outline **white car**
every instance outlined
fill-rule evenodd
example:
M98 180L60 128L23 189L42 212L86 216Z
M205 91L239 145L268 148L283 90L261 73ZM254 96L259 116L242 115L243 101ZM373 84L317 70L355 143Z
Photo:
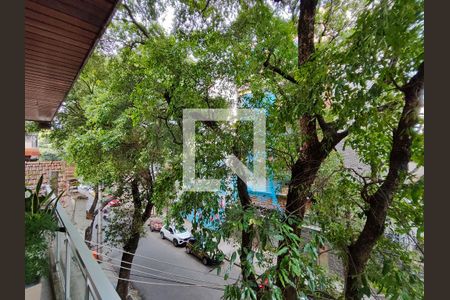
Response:
M188 231L182 226L169 225L169 226L164 225L161 229L160 231L160 235L162 239L167 239L170 241L172 241L173 245L177 247L177 246L184 245L188 242L187 241L193 237L191 233Z

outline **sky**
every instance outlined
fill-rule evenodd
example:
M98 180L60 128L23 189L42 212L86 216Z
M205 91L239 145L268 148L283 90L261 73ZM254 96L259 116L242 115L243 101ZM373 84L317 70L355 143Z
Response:
M174 7L168 4L167 4L165 12L157 19L158 23L163 27L166 32L167 33L168 33L172 30L174 21L175 13Z

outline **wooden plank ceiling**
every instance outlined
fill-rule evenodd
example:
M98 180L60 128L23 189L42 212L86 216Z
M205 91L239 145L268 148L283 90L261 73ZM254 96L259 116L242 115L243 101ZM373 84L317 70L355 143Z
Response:
M46 123L51 121L71 88L79 73L112 17L119 0L25 0L25 119Z

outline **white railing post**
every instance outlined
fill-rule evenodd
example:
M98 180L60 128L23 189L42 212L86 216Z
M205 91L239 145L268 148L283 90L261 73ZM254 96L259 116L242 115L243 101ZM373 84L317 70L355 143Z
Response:
M83 238L75 226L71 223L69 218L60 204L57 204L56 212L61 225L64 229L64 236L61 232L57 234L57 256L65 248L66 252L65 262L66 266L62 275L65 275L65 299L70 300L71 284L70 285L71 276L71 265L72 255L75 259L75 261L80 267L82 272L86 278L86 286L85 290L75 291L80 294L80 299L91 299L120 300L120 298L115 290L113 285L106 276L101 267L93 257L91 251L87 246ZM63 247L63 243L58 239L64 237L65 247ZM62 264L62 258L58 258L59 264ZM76 284L71 288L77 288ZM59 269L62 270L61 265Z
M59 240L60 236L59 231L56 231L56 237L55 235L56 243L56 251L55 260L55 264L58 268L59 264L60 258L59 260L60 249ZM58 226L60 226L59 223L58 221Z
M71 247L68 237L66 240L65 238L66 250L66 257L65 276L65 300L70 300L70 283L71 273L70 275L71 269Z
M90 288L90 282L88 276L86 276L86 283L85 298L84 296L85 300L89 300Z

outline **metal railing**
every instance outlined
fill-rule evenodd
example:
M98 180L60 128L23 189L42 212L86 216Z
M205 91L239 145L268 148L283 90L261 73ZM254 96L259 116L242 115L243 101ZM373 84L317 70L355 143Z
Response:
M56 209L56 213L61 230L56 234L54 252L55 250L55 258L56 270L62 279L65 300L74 300L83 299L88 300L92 299L111 300L120 300L120 298L115 290L113 285L108 279L106 275L98 264L94 259L91 251L87 246L76 227L72 224L63 207L58 203Z

